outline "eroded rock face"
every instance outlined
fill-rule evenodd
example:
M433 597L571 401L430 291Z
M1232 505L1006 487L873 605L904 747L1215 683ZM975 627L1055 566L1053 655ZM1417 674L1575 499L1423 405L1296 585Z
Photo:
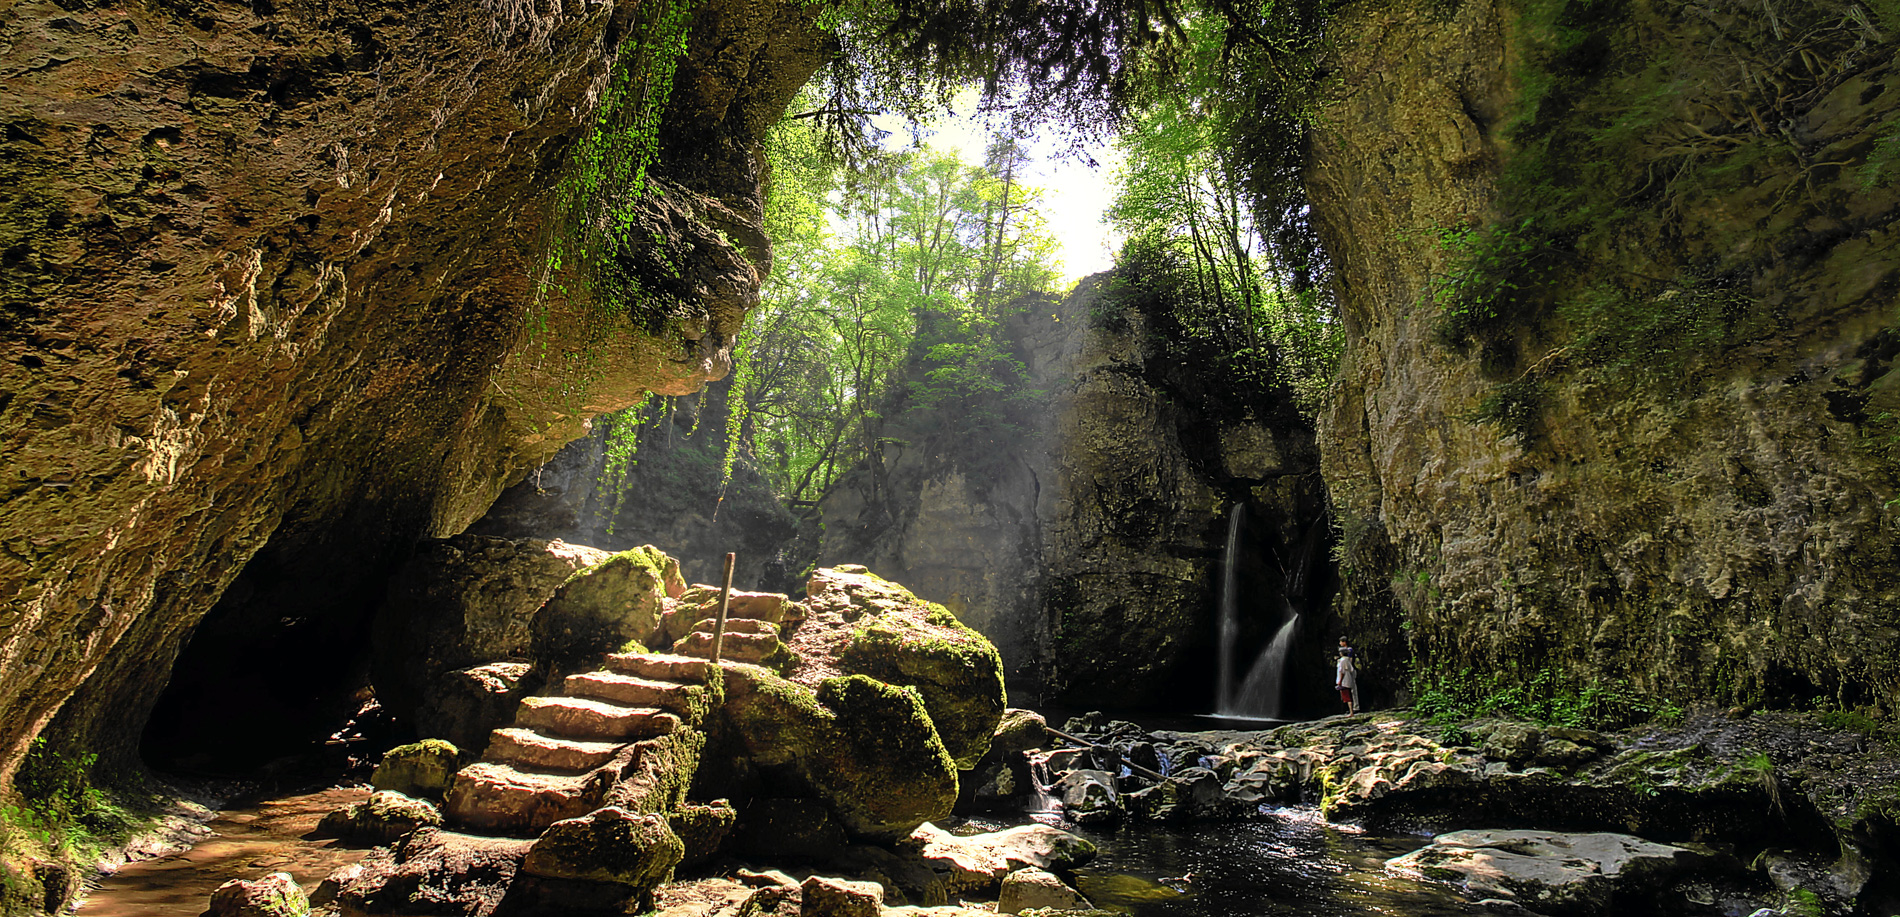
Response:
M637 211L672 249L697 251L678 280L704 309L649 328L598 309L579 283L561 298L538 297L564 156L587 130L631 16L624 4L540 7L445 0L338 8L294 1L280 4L17 6L4 25L0 245L6 252L0 421L13 495L1 512L0 588L7 625L0 651L0 776L64 703L57 737L122 766L185 641L220 596L225 603L198 636L206 645L172 682L189 704L225 693L260 696L287 676L323 694L350 666L300 672L307 660L359 643L375 582L418 536L451 534L478 516L507 482L581 432L584 417L630 403L644 390L686 392L718 374L765 263L754 139L816 65L824 48L799 4L699 4L654 171L666 193ZM613 371L589 374L542 354L616 355ZM258 661L213 677L210 666L239 657ZM261 551L239 590L226 589Z
M1575 330L1547 314L1512 340L1462 353L1433 342L1441 313L1431 285L1453 265L1447 247L1428 243L1438 231L1491 217L1500 166L1519 154L1503 131L1515 115L1518 17L1509 5L1480 2L1445 13L1423 3L1341 11L1340 90L1315 138L1306 186L1339 278L1347 340L1336 397L1322 427L1325 474L1342 522L1353 579L1346 608L1356 642L1391 660L1410 649L1444 668L1559 665L1581 678L1620 678L1679 698L1788 699L1818 695L1893 708L1900 703L1900 585L1890 564L1863 561L1893 553L1893 466L1882 444L1894 410L1892 318L1900 256L1890 225L1900 203L1892 181L1866 181L1868 131L1891 120L1896 99L1867 89L1892 83L1891 54L1829 50L1833 77L1787 89L1777 116L1801 153L1761 166L1737 192L1669 191L1675 203L1603 257L1631 275L1669 276L1679 264L1717 264L1740 313L1773 318L1734 346L1616 353L1607 360L1569 349ZM1731 133L1730 145L1757 136L1706 103L1713 93L1753 99L1703 53L1713 40L1775 43L1783 32L1749 13L1690 27L1666 4L1639 2L1618 10L1604 60L1678 60L1686 89L1655 129L1644 156L1657 155L1669 130ZM1503 381L1541 385L1526 438L1464 419ZM1822 5L1782 13L1831 23L1835 8ZM1888 39L1825 32L1844 48ZM1591 110L1623 110L1636 100L1600 97ZM1580 305L1574 296L1547 306L1557 317ZM1788 19L1789 36L1812 34L1805 19ZM1667 314L1667 291L1642 312Z
M647 544L662 545L679 560L688 582L720 582L725 552L736 552L734 586L743 589L795 590L797 575L805 560L793 560L786 549L796 534L796 520L772 493L772 487L743 452L734 458L731 480L721 480L727 429L727 398L732 386L731 377L669 402L657 399L648 406L649 421L640 431L636 458L617 479L607 473L604 427L572 443L503 494L470 532L516 538L554 538L616 550Z
M536 611L574 572L607 559L609 553L591 547L554 542L459 535L451 538L424 542L390 582L389 592L375 616L372 676L378 700L397 715L409 720L440 690L439 681L453 670L529 658L530 624Z

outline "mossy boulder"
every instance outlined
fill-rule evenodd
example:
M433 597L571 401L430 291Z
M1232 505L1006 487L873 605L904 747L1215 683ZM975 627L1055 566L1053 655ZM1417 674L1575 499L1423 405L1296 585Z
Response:
M442 826L443 818L439 809L434 803L392 790L380 790L366 799L327 814L318 825L318 833L354 842L376 844L389 844L420 828Z
M736 819L736 812L728 800L721 799L705 804L682 804L668 814L668 821L675 834L680 837L684 845L683 865L691 865L709 859L719 852Z
M753 665L726 665L727 702L723 709L732 731L761 770L779 775L788 796L802 790L826 803L849 833L870 840L897 840L924 822L948 815L956 798L958 772L917 689L892 685L863 675L826 678L814 690Z
M1001 658L993 644L940 605L922 600L897 583L886 580L855 564L817 570L809 580L805 619L786 641L801 662L790 674L794 680L815 686L817 677L836 674L863 675L887 684L915 688L941 741L958 768L971 768L988 752L992 735L1007 705Z
M643 890L652 888L670 879L674 869L685 856L685 845L673 831L665 816L649 813L637 814L609 805L581 817L554 822L530 848L521 868L524 872L549 878L613 883Z
M537 662L563 671L577 662L617 650L630 643L645 642L657 628L666 599L685 590L675 560L651 545L617 553L597 564L578 571L560 586L537 613L532 623L531 653Z
M370 783L379 790L388 790L414 797L441 797L449 785L452 776L459 766L460 750L450 742L432 738L394 748L387 752L372 774Z
M307 917L311 911L311 905L303 890L289 873L277 872L256 880L232 880L223 884L213 893L207 913L212 917Z
M1009 708L1000 720L992 735L991 752L998 757L1013 754L1019 754L1044 747L1049 742L1048 727L1045 717L1033 710Z

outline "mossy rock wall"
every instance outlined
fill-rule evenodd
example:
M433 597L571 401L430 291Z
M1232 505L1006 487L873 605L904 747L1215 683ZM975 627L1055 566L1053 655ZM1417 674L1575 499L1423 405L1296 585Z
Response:
M526 478L509 488L469 531L512 538L550 538L615 550L646 544L661 545L680 561L684 577L692 583L720 583L725 552L736 553L735 589L796 592L798 574L812 559L798 552L799 523L774 494L770 484L743 452L735 456L730 480L721 480L721 465L727 445L726 397L734 379L730 376L691 396L653 398L643 407L647 421L637 430L637 445L620 475L608 472L607 441L613 425L600 422L589 436L569 444Z
M1334 25L1336 86L1314 133L1306 181L1336 275L1348 341L1334 401L1322 427L1325 472L1343 533L1344 617L1356 641L1388 660L1411 654L1425 670L1559 671L1569 678L1607 680L1688 702L1829 701L1900 709L1900 572L1896 572L1895 354L1894 306L1900 283L1900 183L1876 165L1896 153L1895 9L1877 3L1864 24L1832 4L1778 4L1760 9L1660 1L1468 3L1349 5ZM1475 224L1523 234L1537 255L1516 278L1525 289L1447 325L1444 281L1467 263L1438 241L1446 231ZM1590 222L1547 237L1519 222L1553 199L1596 208Z

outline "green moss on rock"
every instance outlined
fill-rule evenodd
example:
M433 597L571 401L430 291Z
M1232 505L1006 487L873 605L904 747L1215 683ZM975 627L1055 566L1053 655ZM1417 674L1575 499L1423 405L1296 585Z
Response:
M434 738L393 748L387 752L372 774L370 783L379 790L387 790L413 797L441 797L448 787L453 774L459 767L460 751L453 743Z
M870 839L891 840L905 836L923 822L949 815L957 793L956 767L942 743L918 692L859 675L827 679L814 691L756 666L728 666L728 702L723 709L757 765L783 774L795 785L780 790L806 789L830 806L849 833Z
M650 889L671 878L674 869L684 857L685 847L664 816L648 813L632 813L611 805L581 817L557 822L550 826L529 850L521 868L528 873L551 878L614 883L639 889Z
M837 651L837 668L844 673L865 675L889 684L916 688L943 743L959 768L972 768L986 752L1007 703L1000 653L985 637L960 622L942 605L923 601L903 587L852 565L816 571L808 586L807 628L821 628L828 622L849 622L854 625L842 649ZM809 654L808 645L794 637L792 650Z
M422 827L440 827L444 819L435 804L394 790L380 790L366 799L327 814L318 825L318 833L350 841L371 844L388 844Z
M618 553L602 562L578 571L563 584L536 614L532 624L531 650L536 660L560 666L591 656L602 655L649 638L658 626L665 596L684 590L676 561L650 545Z

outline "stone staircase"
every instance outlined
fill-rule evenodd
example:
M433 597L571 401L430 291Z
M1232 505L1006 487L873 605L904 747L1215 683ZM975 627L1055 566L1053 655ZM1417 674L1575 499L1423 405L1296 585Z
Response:
M462 830L523 837L535 837L556 821L579 817L607 805L637 803L638 788L625 785L636 775L650 771L642 757L667 754L665 739L702 725L714 701L713 667L707 660L686 656L631 653L608 656L602 670L566 676L560 694L532 696L522 700L513 725L494 730L483 759L456 772L447 795L446 814Z
M788 612L794 612L799 606L786 600L781 594L735 593L730 606L721 649L722 660L735 662L770 665L789 658L782 642L782 628L788 619ZM715 605L700 611L707 615L696 621L689 632L673 644L672 651L678 655L710 659L714 634L717 629L717 618L705 612L717 610Z
M609 655L601 669L565 676L556 692L523 698L512 725L493 730L482 760L462 768L453 776L445 801L445 817L456 831L523 838L538 837L555 823L584 816L608 806L656 812L672 810L691 781L703 740L698 732L723 694L717 667L710 662L717 593L709 587L694 587L698 602L682 602L669 613L698 619L687 634L674 642L673 653L626 653ZM734 593L722 647L724 661L772 664L791 658L781 639L781 626L802 614L802 607L777 594Z

